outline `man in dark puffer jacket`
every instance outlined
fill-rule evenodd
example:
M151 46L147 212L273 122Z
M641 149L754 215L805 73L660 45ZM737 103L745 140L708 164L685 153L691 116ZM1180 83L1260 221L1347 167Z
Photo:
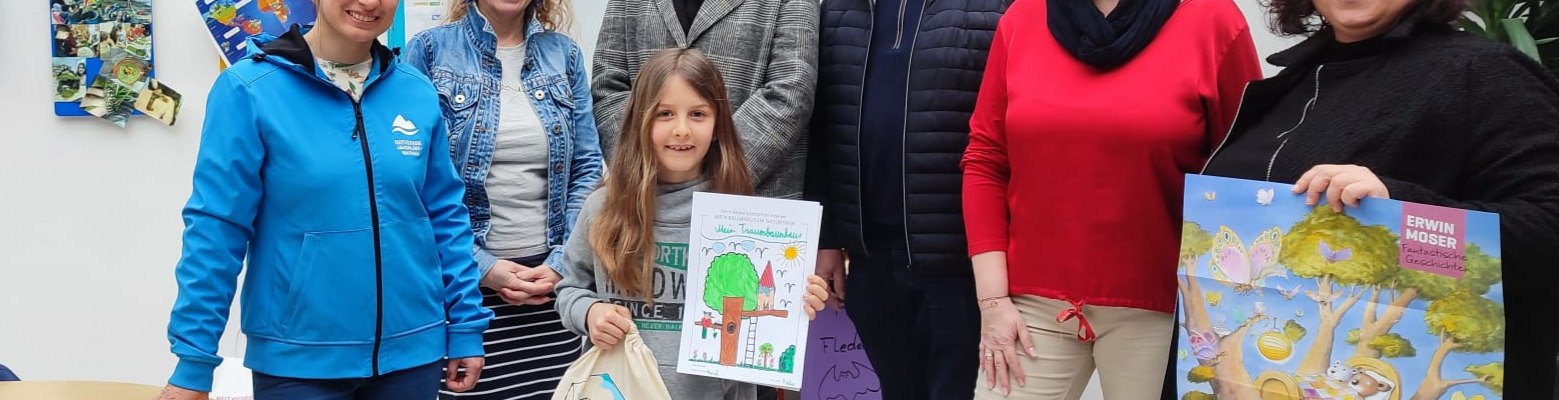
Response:
M979 318L962 222L960 158L968 140L969 121L997 22L1012 0L824 0L819 45L819 83L813 117L805 197L822 203L825 212L818 273L828 279L837 299L850 298L847 309L878 375L885 399L972 399L978 367ZM844 278L844 254L850 258L850 276Z

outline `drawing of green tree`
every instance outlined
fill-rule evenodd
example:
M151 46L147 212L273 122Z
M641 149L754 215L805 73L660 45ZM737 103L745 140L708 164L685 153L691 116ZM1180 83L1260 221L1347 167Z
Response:
M779 358L779 371L785 373L791 373L794 369L794 360L796 352L796 346L791 345L783 352Z
M724 297L740 297L744 299L740 311L752 311L757 309L757 298L758 276L754 265L746 254L733 252L720 255L713 260L706 279L703 299L706 306L718 312L724 312Z
M764 366L768 366L769 362L769 358L773 355L773 351L774 349L772 343L763 343L759 348L760 358L762 359L761 364Z

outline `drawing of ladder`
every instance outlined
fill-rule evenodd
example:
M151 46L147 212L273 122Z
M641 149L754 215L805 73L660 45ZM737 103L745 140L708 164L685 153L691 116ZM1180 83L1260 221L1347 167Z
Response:
M756 341L756 336L757 328L756 326L757 318L747 318L747 324L748 329L746 334L747 340L745 347L743 359L746 364L751 365L755 365L754 360L757 348Z

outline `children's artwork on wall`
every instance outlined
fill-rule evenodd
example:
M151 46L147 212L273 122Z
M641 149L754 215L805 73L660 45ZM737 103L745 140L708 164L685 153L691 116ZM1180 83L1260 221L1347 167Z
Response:
M1179 391L1182 399L1266 400L1270 399L1369 400L1434 399L1500 399L1503 390L1505 334L1499 219L1498 215L1370 197L1338 214L1329 205L1307 206L1303 195L1291 194L1289 184L1187 175L1179 268L1180 315L1177 366Z
M214 44L219 52L223 55L224 65L231 65L247 54L248 39L262 35L279 36L287 31L294 25L310 26L314 23L316 11L312 0L195 0L197 9L203 17Z
M804 383L800 391L800 400L879 400L883 399L879 380L860 340L854 324L844 310L830 307L818 312L809 329L807 355L804 367Z
M120 54L138 60L140 64L151 66L152 54L151 0L49 0L49 13L53 60L52 77L55 89L55 114L62 116L77 116L96 115L83 108L81 102L89 98L90 84L94 84L105 62ZM143 72L150 76L150 68L143 68Z
M678 372L741 381L794 390L800 389L806 356L808 323L802 298L806 291L808 276L814 274L821 206L813 202L706 193L697 193L694 197L689 249L688 302L684 310Z

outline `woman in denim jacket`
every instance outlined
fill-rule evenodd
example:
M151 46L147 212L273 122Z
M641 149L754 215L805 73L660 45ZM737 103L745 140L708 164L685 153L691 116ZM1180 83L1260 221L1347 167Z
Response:
M416 35L402 52L408 62L428 75L436 87L448 125L452 158L466 185L465 201L471 212L471 228L476 239L473 253L481 269L484 304L498 314L484 337L490 367L474 390L461 394L444 392L443 397L504 399L550 392L568 365L577 358L581 341L561 325L551 303L552 286L561 279L560 253L581 204L600 178L603 163L593 113L589 81L582 53L574 41L556 30L568 25L567 0L473 0L453 3L447 23Z

